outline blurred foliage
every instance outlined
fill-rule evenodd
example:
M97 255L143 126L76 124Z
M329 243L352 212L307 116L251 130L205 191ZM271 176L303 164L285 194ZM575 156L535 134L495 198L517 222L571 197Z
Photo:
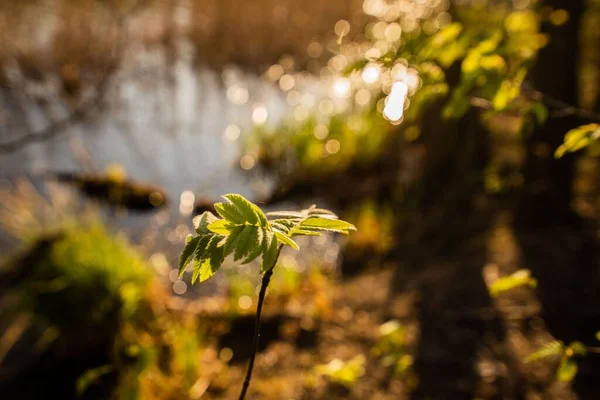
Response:
M334 359L328 363L315 366L314 371L317 375L324 376L331 382L347 387L351 387L359 378L365 374L365 364L366 360L363 354L358 354L353 358L345 362L339 358Z
M350 236L347 245L350 251L363 251L371 250L371 253L378 254L386 254L392 247L394 243L392 234L394 215L391 207L379 207L372 201L367 201L347 211L346 215L348 219L353 220L357 228L357 232Z
M103 364L81 372L74 389L85 398L88 391L105 393L108 386L111 398L165 399L186 396L198 377L197 364L201 349L197 321L174 315L165 308L169 296L158 283L152 280L152 273L139 253L120 235L111 235L97 220L63 227L60 238L53 242L48 255L29 265L17 265L18 268L27 268L27 275L9 292L21 299L12 310L3 309L2 318L13 317L22 313L32 313L36 325L45 326L42 336L46 343L41 355L59 350L67 363L70 355L80 356L106 351L102 356ZM56 365L55 370L45 374L60 373L60 365ZM53 379L70 379L65 375ZM20 340L32 340L24 336Z
M531 271L525 269L521 269L508 276L500 278L495 281L489 285L489 291L492 296L496 297L505 292L518 287L527 286L534 289L537 285L537 280L531 276Z
M526 358L525 361L527 363L551 357L559 358L559 362L556 373L557 380L566 382L571 381L575 378L578 370L577 362L573 358L576 356L584 356L588 353L586 346L580 342L572 342L566 347L562 341L553 341L543 346L538 350Z
M569 131L565 136L564 143L555 151L555 157L559 158L563 156L567 153L574 152L582 149L586 147L591 154L596 156L600 155L600 125L593 123L578 127Z
M370 112L366 112L355 115L336 115L323 123L313 116L300 123L292 119L285 120L282 124L274 128L263 126L256 127L252 135L248 135L244 146L245 152L256 156L259 166L273 172L278 169L285 175L286 171L295 177L299 175L303 177L318 176L343 170L354 162L365 164L376 160L390 130L387 123Z
M97 221L88 227L72 228L66 231L64 238L54 244L48 257L34 266L29 266L31 271L27 281L23 282L24 297L30 304L34 312L47 318L50 323L63 327L80 324L88 327L103 324L110 315L118 310L127 318L135 313L138 304L148 286L150 275L142 258L130 249L123 237L112 238Z
M389 39L376 33L379 24L392 29L394 25L380 18L365 28L366 42L357 43L366 51L360 57L353 56L356 42L340 47L340 54L350 61L339 75L348 77L351 84L346 107L332 113L315 110L313 115L302 122L290 117L274 127L258 125L245 142L245 152L255 156L260 166L272 172L297 176L319 175L347 170L350 165L368 163L378 159L385 152L390 134L398 131L385 122L386 115L385 104L392 100L391 88L395 82L405 82L408 87L408 96L397 104L404 104L405 111L399 113L400 119L390 121L394 124L404 121L406 128L417 126L431 106L441 100L444 104L441 115L448 119L459 119L473 106L487 110L486 117L500 113L517 114L523 119L524 130L530 129L535 124L543 124L549 115L546 106L532 97L524 88L524 80L539 51L549 40L540 30L540 25L544 20L559 25L566 21L564 10L538 12L535 6L525 9L514 9L504 3L497 3L484 10L471 6L455 6L454 19L433 33L425 29L403 32L399 38ZM367 90L370 100L367 105L353 103ZM334 152L328 151L327 142L335 139ZM409 142L416 139L416 135L405 139ZM339 80L333 79L334 90Z
M391 368L395 376L404 379L410 388L415 386L417 378L412 371L413 357L408 352L408 335L407 328L399 322L395 320L391 320L379 326L379 341L373 349L373 355L379 358L381 363L386 367Z

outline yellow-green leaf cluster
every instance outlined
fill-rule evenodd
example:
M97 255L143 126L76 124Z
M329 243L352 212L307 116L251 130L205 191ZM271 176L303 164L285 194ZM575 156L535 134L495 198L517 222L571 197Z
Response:
M584 125L571 130L565 135L564 142L555 152L555 157L559 158L570 152L574 152L587 147L594 146L593 150L599 149L600 147L598 140L600 139L600 125L595 123Z

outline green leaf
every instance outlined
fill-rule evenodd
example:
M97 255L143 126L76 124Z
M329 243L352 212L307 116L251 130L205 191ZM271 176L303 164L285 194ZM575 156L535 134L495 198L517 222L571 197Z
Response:
M285 234L281 232L275 231L274 233L276 238L282 243L288 245L296 250L299 250L299 247L290 237Z
M275 212L268 212L267 215L269 217L287 219L300 219L306 217L301 212L293 211L277 211Z
M256 214L252 203L242 196L238 194L228 194L223 196L226 199L230 202L236 207L238 212L244 217L245 221L249 223L254 225L258 223L258 218Z
M304 228L311 230L319 230L342 233L346 234L350 231L354 231L356 230L355 226L347 222L340 220L318 217L311 217L301 222L300 225L303 229Z
M194 261L200 261L208 257L206 253L207 248L210 241L213 237L214 235L210 233L206 235L199 236L200 240L197 246L193 256Z
M201 235L209 233L208 226L211 223L218 220L216 216L209 211L205 211L205 212L198 216L193 219L193 224L197 234Z
M553 356L557 356L563 354L564 350L564 345L562 341L553 341L546 344L536 351L530 355L525 359L525 363L527 363L538 360Z
M261 264L261 272L266 272L271 269L275 266L274 264L276 260L278 251L278 242L274 236L268 236L265 238L270 240L264 240L263 244L264 250L263 256Z
M181 277L185 271L188 264L193 255L200 240L200 236L194 237L192 235L188 235L185 246L180 256L179 265L179 276Z
M258 231L258 227L251 225L245 225L242 231L239 235L239 239L235 248L234 255L234 260L237 261L243 258L250 253L254 251L259 244Z
M194 270L191 281L193 285L198 279L201 283L202 282L210 278L214 273L211 267L209 259L200 260L194 263Z
M209 231L217 234L224 235L229 235L232 231L237 225L225 219L219 219L207 225Z
M241 233L244 230L245 226L241 226L241 225L234 228L233 228L230 234L226 237L225 242L223 245L223 250L225 258L226 257L231 253L237 244Z
M578 369L577 363L573 360L563 356L559 365L557 372L557 378L559 381L568 382L572 381L575 377L577 373Z
M273 229L281 232L286 234L297 225L300 221L301 220L276 219L278 220L271 221L271 225Z
M290 236L302 235L309 236L321 236L322 233L318 231L305 230L300 228L293 228L289 233Z
M207 246L206 254L209 260L212 273L211 276L216 272L223 262L225 257L223 247L219 247L219 243L221 239L220 237L215 235L210 240Z
M244 224L245 220L244 216L239 212L237 207L231 203L227 202L221 203L215 203L215 208L218 214L223 218L227 220L236 224Z
M273 237L273 232L263 228L264 229L259 229L260 243L256 246L254 250L249 253L243 261L242 264L245 264L249 263L255 259L261 254L263 253L265 247L264 246L265 241L268 241L269 244Z
M313 204L307 211L308 216L315 217L333 218L336 219L338 218L336 214L330 211L325 209L317 208Z
M199 277L201 282L207 279L214 274L224 259L222 248L218 247L218 243L224 238L221 236L208 234L206 235L200 236L200 240L194 254L194 272L192 276L192 285Z
M254 211L258 219L258 222L261 227L267 227L269 223L268 222L267 217L264 213L259 207L254 204L251 204Z

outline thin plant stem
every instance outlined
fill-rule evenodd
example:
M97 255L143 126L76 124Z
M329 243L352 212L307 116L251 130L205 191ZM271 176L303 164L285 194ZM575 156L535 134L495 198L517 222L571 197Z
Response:
M274 268L278 260L283 245L280 245L277 252L273 265L263 276L260 290L258 300L255 323L255 329L252 348L252 353L250 358L246 375L240 395L238 400L244 400L249 387L259 342L261 321L261 316L262 308L266 293L266 291L273 273Z

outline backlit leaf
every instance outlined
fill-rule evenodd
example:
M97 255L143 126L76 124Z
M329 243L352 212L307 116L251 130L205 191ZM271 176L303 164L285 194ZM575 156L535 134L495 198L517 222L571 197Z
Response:
M259 243L254 250L250 252L242 262L242 264L246 264L251 262L264 252L264 242L268 240L268 244L272 240L273 234L272 232L266 229L259 229Z
M278 249L278 242L273 235L268 243L266 239L264 242L265 247L261 264L261 272L266 272L274 267L275 262L277 257Z
M227 236L224 244L223 247L224 256L226 257L227 256L232 252L236 245L240 236L241 232L244 230L245 226L244 226L239 225L232 229L231 233Z
M213 222L208 225L207 227L209 231L218 234L223 235L227 235L231 233L232 231L237 225L229 221L224 219L220 219Z
M227 202L217 203L214 205L217 212L221 217L231 222L238 224L244 224L245 220L244 216L240 213L237 207L231 203Z
M211 223L218 220L216 216L209 211L205 211L205 212L198 216L193 219L193 224L196 231L199 235L201 235L209 233L208 226Z
M188 235L185 246L180 256L179 265L179 276L182 276L186 269L187 265L192 257L200 239L200 236L195 237Z
M301 222L300 227L311 230L319 230L335 232L347 234L349 230L350 231L354 231L356 230L355 226L347 222L340 220L318 217L311 217Z
M254 250L258 245L258 227L251 225L245 225L242 231L239 235L239 238L234 251L234 260L237 261L243 258Z
M290 237L283 233L275 231L274 233L277 239L278 240L282 243L288 245L296 250L299 250L299 247Z
M222 196L226 199L232 203L237 209L240 214L244 217L245 221L251 224L257 224L258 218L254 210L253 204L241 195L237 194L229 194Z

